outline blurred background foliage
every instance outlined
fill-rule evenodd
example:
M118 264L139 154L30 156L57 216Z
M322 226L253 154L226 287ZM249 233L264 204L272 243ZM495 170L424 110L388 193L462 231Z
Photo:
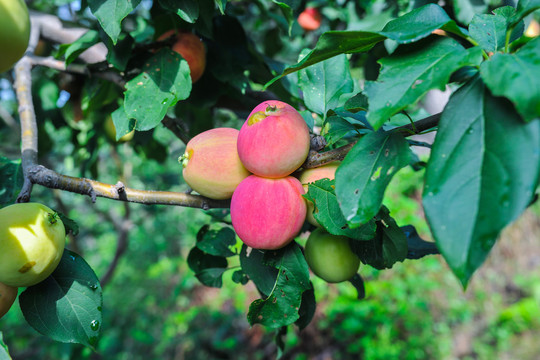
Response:
M88 197L36 187L32 198L64 213L80 224L80 234L70 237L68 247L82 255L104 282L103 334L95 354L82 346L54 342L38 334L25 323L17 306L0 321L0 330L14 360L112 359L274 359L278 352L274 339L276 334L259 326L249 327L246 318L247 308L259 295L251 282L242 287L231 280L234 267L225 274L222 290L202 286L187 266L186 258L200 228L222 212L175 207L129 204L99 199L94 205ZM540 351L540 207L538 201L513 225L504 232L487 261L464 292L441 258L437 256L397 264L389 271L378 271L364 265L359 271L366 283L366 299L357 301L355 289L348 283L330 284L313 277L318 307L314 320L302 333L291 326L281 339L286 343L283 359L537 359ZM130 143L117 144L106 136L103 128L107 114L119 104L92 108L92 88L99 89L112 99L119 96L119 89L109 87L101 80L63 74L49 69L37 68L33 70L35 106L40 125L40 162L60 173L93 178L108 183L123 182L134 188L158 190L186 191L177 158L184 152L184 145L161 125L149 132L138 132ZM294 22L290 36L276 5L270 2L231 1L234 5L231 29L239 23L250 39L228 54L244 51L254 57L265 54L267 63L277 67L296 62L301 49L312 47L321 33L331 29L380 29L387 21L429 1L336 1L309 1L309 5L321 7L324 21L319 30L307 34ZM421 174L408 166L395 176L386 194L385 204L401 226L413 224L424 239L431 238L420 203L422 189ZM250 108L237 108L234 102L203 107L209 84L204 78L193 90L191 102L179 105L192 135L215 126L239 127ZM503 3L497 0L483 1L454 0L445 7L465 24L475 12L486 12ZM0 154L13 159L20 158L18 127L4 116L0 124ZM378 53L387 51L382 46L369 54L351 57L352 73L357 82L373 77ZM77 13L77 1L29 1L32 8L70 18ZM17 120L16 107L8 75L0 79L1 108ZM243 96L242 81L255 91L263 84L233 72L232 86ZM143 20L132 24L143 37L152 1L144 1L139 12ZM288 101L295 102L295 77L289 76L279 94L288 94ZM259 71L252 58L244 64L253 73ZM424 115L425 111L413 104L409 113ZM54 54L57 48L45 47L45 54ZM83 24L88 14L77 14Z

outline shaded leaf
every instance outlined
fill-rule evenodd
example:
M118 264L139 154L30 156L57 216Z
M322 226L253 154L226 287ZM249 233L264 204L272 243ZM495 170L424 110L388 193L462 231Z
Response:
M243 245L240 255L240 262L242 269L252 282L253 281L257 288L263 295L268 296L270 295L274 286L278 274L278 270L271 266L266 265L263 261L265 252L261 250L249 248L245 245Z
M365 92L369 99L369 110L367 114L368 120L376 130L393 115L418 101L431 89L437 89L444 90L453 72L464 66L481 64L482 58L481 49L477 47L466 49L453 39L446 37L441 37L418 44L401 47L392 55L379 61L382 67L376 82L366 82Z
M211 255L205 253L197 247L193 247L190 252L187 259L188 265L200 282L207 286L220 288L222 285L222 276L228 265L227 261L225 257Z
M334 235L341 235L358 240L369 240L374 236L375 230L375 223L371 220L362 225L352 229L347 223L342 213L335 194L334 180L322 179L308 184L308 193L303 195L307 199L313 202L315 206L314 217L328 232Z
M353 133L358 134L356 127L352 124L340 116L334 115L327 118L323 126L323 131L321 132L327 142L326 146L332 146L348 134Z
M22 168L21 164L21 160L11 160L0 155L0 208L14 203L19 192L22 187L24 181Z
M472 38L477 41L482 48L487 51L494 52L504 47L506 38L507 21L504 17L499 15L485 14L478 15L477 13L473 18L469 26L469 31Z
M408 144L402 135L396 132L384 132L370 132L362 137L347 154L336 172L336 194L339 205L345 219L351 226L366 223L378 213L381 206L385 191L387 186L397 171L409 164L411 160L411 152Z
M214 229L210 229L203 234L201 240L197 242L196 246L203 251L208 254L217 256L228 257L236 254L232 251L231 252L231 247L236 244L236 235L232 228L224 227L218 230Z
M456 19L463 24L469 24L476 13L477 14L486 13L488 9L487 1L481 0L453 0L452 2L455 9Z
M251 325L258 323L269 328L276 329L280 327L290 325L300 318L299 311L301 304L303 292L311 288L311 284L309 281L309 270L303 254L299 246L294 241L284 248L273 251L268 251L265 253L264 262L278 270L278 276L271 292L268 297L253 301L249 307L248 320Z
M540 0L519 0L516 7L516 12L512 20L512 25L514 25L518 23L525 17L534 11L538 9L540 9Z
M302 298L300 307L298 312L299 314L299 318L295 323L302 331L311 321L315 313L316 307L316 302L314 289L312 283L310 283L310 289L306 290L302 293Z
M247 283L249 280L249 278L246 273L242 270L238 270L233 273L232 278L233 282L243 285L247 284Z
M537 37L526 44L514 54L506 54L498 53L494 55L487 61L483 62L480 68L480 73L483 80L492 93L497 96L504 96L511 100L518 111L525 121L529 121L540 117L540 75L540 37Z
M116 132L116 139L117 141L123 136L129 133L135 128L136 120L128 117L126 113L123 105L110 114L111 115Z
M453 94L442 115L426 172L423 199L425 213L437 245L450 267L465 287L472 274L484 261L501 230L520 215L530 202L538 183L540 171L540 121L524 123L504 99L494 97L488 92L480 78L476 77Z
M70 343L78 343L94 348L97 344L98 338L101 332L102 314L102 291L101 286L94 272L82 257L66 249L58 266L48 278L39 284L29 287L19 296L19 300L22 312L27 322L38 332L56 341Z
M360 300L364 299L366 295L364 282L361 276L357 273L352 277L352 278L348 280L355 288L357 291L357 299Z
M377 230L374 238L369 241L350 241L351 249L360 259L363 263L380 270L390 268L397 262L405 260L407 253L407 238L404 232L397 224L394 219L390 216L387 208L383 206L378 214L376 218Z
M160 5L164 8L169 10L175 12L180 18L189 23L195 23L199 16L199 2L192 0L159 0Z
M421 238L414 227L415 226L409 225L401 227L407 238L408 248L407 259L419 259L425 256L429 255L440 254L439 250L434 242L426 241Z

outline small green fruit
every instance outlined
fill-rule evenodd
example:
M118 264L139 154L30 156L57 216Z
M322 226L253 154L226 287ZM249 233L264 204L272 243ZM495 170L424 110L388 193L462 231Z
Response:
M15 63L23 56L28 46L30 33L30 20L28 10L23 0L0 0L0 47L1 51L0 60L0 74L12 68Z
M335 283L345 281L350 279L357 273L360 263L360 259L352 251L349 244L349 239L346 237L333 235L320 228L316 228L310 235L306 243L305 250L305 255L308 265L315 275L328 282Z
M61 259L65 244L65 229L63 223L55 212L46 206L38 203L19 203L0 209L0 282L13 287L25 287L37 284L45 279L54 271Z

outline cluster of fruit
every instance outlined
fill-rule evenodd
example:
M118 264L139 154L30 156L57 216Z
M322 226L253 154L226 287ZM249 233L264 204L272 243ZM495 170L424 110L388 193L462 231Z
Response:
M38 203L18 203L0 209L0 318L6 313L12 305L17 295L17 288L32 286L46 279L57 267L63 254L65 243L65 230L64 225L57 213L46 206Z
M239 131L231 128L216 128L199 134L188 143L184 155L179 159L183 166L183 176L187 184L201 195L214 199L231 199L231 220L238 237L248 246L256 249L271 250L282 248L292 241L298 234L306 220L316 226L321 227L313 217L314 205L303 197L308 183L324 178L333 178L339 162L317 168L304 170L298 178L290 175L302 166L308 155L310 147L309 129L300 113L290 105L275 99L261 103L254 108ZM347 238L332 235L320 229L312 232L306 244L306 260L315 274L330 282L344 281L352 277L358 270L359 260L350 249ZM334 269L329 276L324 270L328 268L340 269L337 274Z

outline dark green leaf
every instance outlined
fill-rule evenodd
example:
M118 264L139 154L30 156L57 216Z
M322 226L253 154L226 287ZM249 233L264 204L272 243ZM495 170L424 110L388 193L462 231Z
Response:
M358 112L359 111L367 111L368 107L368 99L366 95L362 93L358 93L347 101L344 106L345 109L354 113Z
M142 73L126 83L126 87L124 107L128 118L136 119L135 129L141 131L150 130L159 124L164 117L169 107L173 106L180 100L186 99L189 95L191 91L191 81L189 68L186 61L177 53L170 50L165 47L149 60L144 67Z
M376 82L366 82L365 91L369 99L369 110L367 114L368 120L376 130L393 115L401 111L410 105L415 103L431 89L444 89L452 73L463 66L480 64L482 59L481 48L475 47L467 50L456 41L447 37L439 37L434 40L430 39L424 42L407 46L401 47L392 55L379 61L383 67Z
M101 286L94 272L82 257L68 250L65 250L59 265L47 279L36 285L29 287L19 296L19 300L22 312L27 322L36 330L42 334L56 341L70 343L78 343L95 348L101 331L102 315L102 291Z
M265 252L260 250L249 248L243 244L240 256L240 261L242 269L249 278L255 284L257 288L263 295L268 296L270 295L274 286L279 271L275 268L267 265L263 263L264 255Z
M338 202L345 219L352 226L366 223L378 213L381 206L385 191L387 186L397 171L409 164L411 160L411 152L407 142L402 135L396 132L385 132L381 131L368 133L362 137L347 155L336 172L336 193Z
M291 30L294 19L293 14L295 9L300 5L300 1L298 0L272 0L273 2L279 6L287 22L288 26L289 36L291 31Z
M135 123L136 123L135 119L130 119L126 114L124 106L120 106L118 109L111 113L111 115L116 131L116 139L117 141L123 136L127 134L132 131L135 127Z
M315 313L316 307L316 301L315 297L314 288L310 282L310 289L306 290L302 293L302 298L300 308L298 312L300 317L298 319L295 323L302 331L312 320Z
M264 255L265 263L273 267L278 270L278 276L271 292L267 298L256 300L250 304L248 315L248 320L251 326L258 323L269 328L275 329L284 326L290 325L299 319L299 311L301 304L303 292L311 288L311 284L309 281L309 270L303 254L299 246L294 241L284 248L274 251L269 251Z
M79 227L77 223L73 220L67 217L65 214L59 212L57 213L61 220L63 224L65 229L65 233L67 234L71 233L75 236L77 236L79 232Z
M96 44L100 41L99 33L93 30L89 30L79 38L72 43L68 44L61 45L60 54L64 53L66 66L72 63L80 54Z
M121 31L121 24L122 20L138 6L141 0L88 0L88 2L90 9L99 22L103 29L115 44Z
M23 184L23 173L22 171L21 160L10 160L0 155L0 208L7 205L14 203L19 192Z
M250 280L243 270L238 270L233 273L232 278L233 282L244 285Z
M336 143L348 134L353 133L358 134L356 127L352 124L346 120L339 116L334 115L327 118L324 124L322 134L327 142L327 146L331 146Z
M227 2L227 0L215 0L215 2L219 9L222 15L225 14L225 10Z
M388 209L383 206L378 214L376 219L377 229L375 236L371 241L357 241L351 240L350 243L352 251L357 254L362 262L375 268L380 270L390 268L397 262L405 260L407 253L407 238L405 234L392 217L390 217Z
M333 109L340 106L340 97L344 94L352 92L354 87L353 81L350 73L348 60L344 54L321 62L299 72L299 86L303 93L305 105L309 109L314 112L324 116L329 109Z
M159 0L160 5L164 8L172 11L176 13L180 18L189 23L195 23L199 16L199 2L196 0Z
M3 334L0 330L0 360L12 360L11 356L9 354L8 348L6 344L4 343L3 338Z
M425 256L429 255L440 254L439 250L434 242L429 242L422 239L418 234L413 225L402 226L401 228L407 237L408 249L407 259L419 259Z
M204 233L201 240L197 242L196 246L203 251L208 254L217 256L228 257L236 254L232 251L231 252L231 247L236 244L236 235L234 231L227 227L225 227L218 230L214 229L211 229Z
M359 31L330 31L322 34L313 50L298 63L287 68L280 74L266 84L265 88L269 86L281 78L287 75L340 54L344 54L368 51L379 42L386 38L378 33Z
M463 29L459 28L457 25L439 5L433 4L427 4L408 13L388 23L379 34L387 37L401 44L411 43L427 37L435 30L440 28L444 30L465 38L467 37Z
M361 300L365 298L366 294L365 293L365 289L364 282L361 276L357 273L352 277L352 278L348 280L356 289L357 291L357 299Z
M534 11L538 9L540 9L540 0L519 0L517 4L516 11L516 12L513 18L512 25L516 25L517 24L525 17Z
M112 65L119 71L124 71L130 59L131 52L134 46L134 40L131 36L127 35L122 35L116 45L114 46L110 40L106 42L108 50L107 57L107 61Z
M513 54L505 54L497 53L491 57L480 66L480 73L483 80L492 93L497 96L505 96L512 102L525 121L530 121L540 116L540 36L529 42Z
M503 99L493 97L486 89L480 78L476 77L453 94L442 115L438 131L426 172L423 199L425 213L437 245L450 267L465 287L472 274L483 262L501 230L520 215L530 202L539 180L540 168L540 121L523 122L512 107Z
M192 271L194 271L195 275L200 282L207 286L214 287L222 287L222 278L223 272L227 270L227 259L223 257L211 255L205 253L197 247L193 247L190 252L187 259L188 265Z
M334 235L343 235L358 240L369 240L374 236L375 230L375 224L371 219L363 225L355 228L350 227L344 217L339 206L335 193L334 180L322 179L309 184L307 193L303 196L315 204L314 217L328 232Z

